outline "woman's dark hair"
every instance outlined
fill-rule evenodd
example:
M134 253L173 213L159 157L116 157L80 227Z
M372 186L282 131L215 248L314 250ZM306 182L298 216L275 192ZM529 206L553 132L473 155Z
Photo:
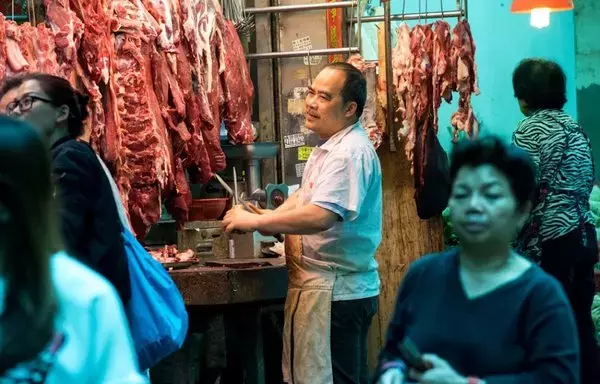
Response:
M357 104L356 115L357 119L361 118L367 98L366 79L362 72L352 65L345 62L335 62L325 66L328 68L343 71L346 76L344 86L341 91L341 95L344 103L350 102L354 102Z
M506 145L499 139L495 137L485 137L476 141L464 140L458 143L454 148L451 155L450 177L453 184L460 169L466 166L471 167L476 167L481 165L488 164L493 166L505 175L509 182L512 190L519 206L524 207L526 203L532 200L534 194L535 186L536 167L532 159L526 152L519 148L511 145Z
M53 208L53 191L50 161L47 147L37 132L24 122L0 116L0 271L4 280L4 308L0 317L0 375L17 364L34 358L50 340L53 334L56 305L50 274L50 255L59 249L58 238L54 221L55 215Z
M562 109L567 101L566 96L566 75L560 66L555 62L543 59L534 59L530 58L520 62L513 73L513 82L514 94L517 99L525 101L529 110L534 111L542 109Z
M41 88L49 97L55 106L67 105L69 109L68 128L69 135L73 137L78 137L83 133L84 123L88 116L87 106L89 101L89 97L73 88L69 82L64 78L42 73L26 73L24 74L9 78L4 82L0 88L0 98L9 91L20 86L20 85L29 80L36 80L39 84Z

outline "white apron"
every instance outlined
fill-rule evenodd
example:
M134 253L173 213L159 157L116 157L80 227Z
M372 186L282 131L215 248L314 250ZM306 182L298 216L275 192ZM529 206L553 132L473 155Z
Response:
M284 382L291 384L333 384L333 377L331 355L331 306L333 295L333 288L336 278L336 270L333 264L303 256L302 245L302 237L298 235L285 235L285 250L288 273L288 291L284 311L284 319L282 365ZM327 158L327 154L322 154L322 158L318 159L311 157L308 162L298 200L298 207L311 203L313 182Z
M331 315L331 307L333 288L336 276L334 267L325 262L315 260L302 256L301 236L293 235L286 235L286 259L289 277L288 290L284 311L285 323L284 321L282 363L284 382L291 384L329 384L333 383L330 341Z

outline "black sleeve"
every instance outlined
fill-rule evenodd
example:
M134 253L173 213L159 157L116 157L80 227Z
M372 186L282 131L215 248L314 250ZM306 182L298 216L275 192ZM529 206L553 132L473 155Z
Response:
M579 355L577 331L571 308L561 287L556 281L547 277L536 288L530 299L524 320L525 324L523 345L529 346L527 353L529 357L528 365L524 371L511 374L496 375L482 378L486 384L534 384L541 383L548 384L579 383Z
M419 300L414 294L423 274L425 273L426 266L434 256L430 255L415 261L409 268L403 280L400 288L395 306L394 313L387 332L384 346L380 354L378 367L372 381L375 383L384 372L381 367L386 363L393 361L401 361L398 346L400 342L404 339L405 327L412 303Z
M94 183L93 164L86 153L74 149L68 148L57 155L53 161L53 171L55 180L60 219L61 231L65 247L73 256L83 260L86 264L95 265L95 260L85 260L88 255L80 255L75 251L79 248L77 244L84 240L86 217L92 214L95 200Z

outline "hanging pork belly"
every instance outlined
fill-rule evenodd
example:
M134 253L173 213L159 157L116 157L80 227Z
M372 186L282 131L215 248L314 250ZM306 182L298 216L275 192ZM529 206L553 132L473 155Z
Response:
M468 22L462 19L455 27L452 32L451 54L450 54L452 65L454 68L456 90L459 94L459 110L452 115L451 122L454 129L453 140L457 142L459 131L463 131L471 138L477 138L479 129L479 125L474 115L471 103L471 98L472 94L478 95L480 92L477 79L477 70L475 62L475 45Z

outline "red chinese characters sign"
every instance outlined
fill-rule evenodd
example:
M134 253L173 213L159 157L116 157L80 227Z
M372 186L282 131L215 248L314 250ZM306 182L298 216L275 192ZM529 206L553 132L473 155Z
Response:
M327 48L343 48L343 9L330 8L326 10L327 14L326 20L327 36ZM329 55L329 63L340 61L344 61L344 58L342 54L337 54L333 55ZM336 2L340 0L327 0L327 2Z

